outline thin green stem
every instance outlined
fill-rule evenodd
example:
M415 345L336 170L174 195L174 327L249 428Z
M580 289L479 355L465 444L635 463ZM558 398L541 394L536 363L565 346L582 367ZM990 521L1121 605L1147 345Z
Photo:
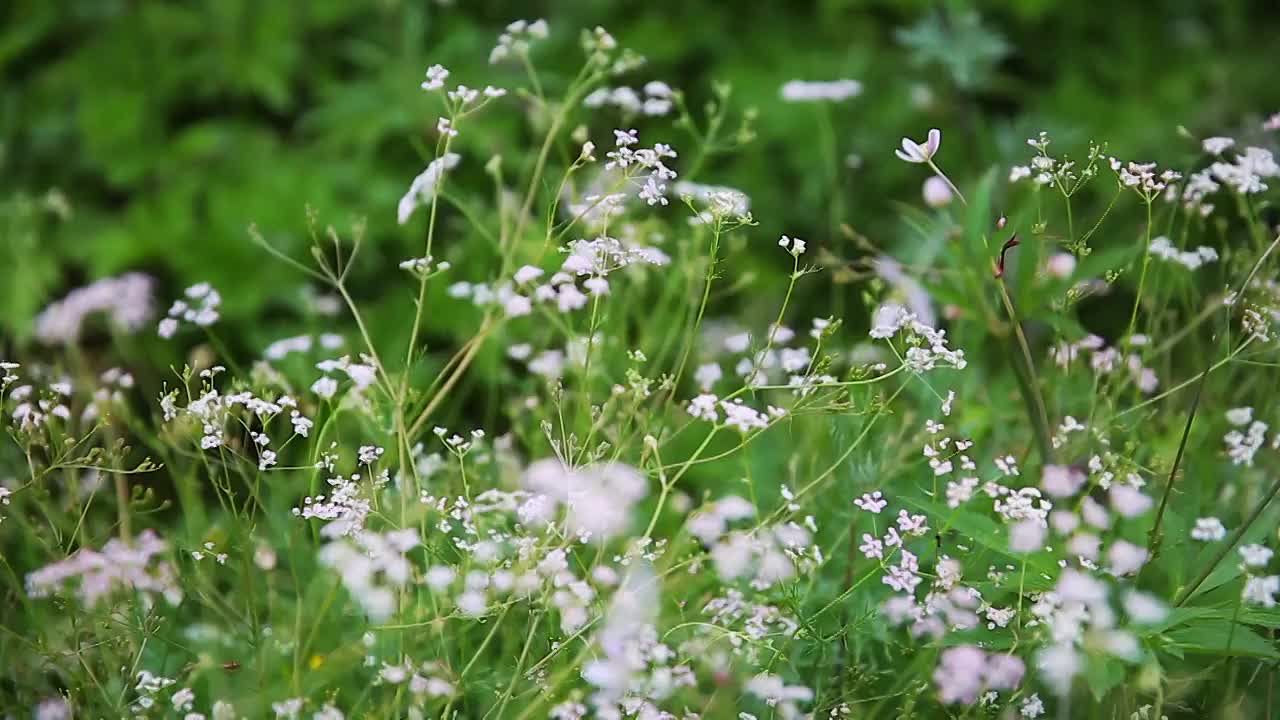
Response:
M1053 455L1050 425L1046 408L1039 384L1034 362L1032 358L1028 342L1022 329L1020 320L1003 279L999 279L997 283L1003 303L1014 331L1014 335L1024 363L1026 375L1020 378L1020 388L1029 407L1030 418L1036 433L1037 442L1042 460L1046 463L1052 463Z
M709 300L710 292L715 280L720 234L720 229L718 223L712 230L712 239L708 261L708 266L704 279L703 292L686 343L671 384L670 394L674 397L687 364L698 330L701 325Z
M958 188L944 172L930 159L926 162L931 170L946 183L953 193L960 199L961 203L967 206L967 200Z
M1146 224L1144 239L1142 263L1137 290L1131 312L1130 318L1125 336L1126 341L1133 336L1136 326L1136 320L1141 301L1150 262L1150 245L1152 238L1152 202L1146 201Z
M1190 432L1209 372L1207 367L1201 374L1186 420L1175 457L1148 540L1148 555L1154 555L1162 539L1160 532L1162 522L1168 503L1179 467L1183 458Z

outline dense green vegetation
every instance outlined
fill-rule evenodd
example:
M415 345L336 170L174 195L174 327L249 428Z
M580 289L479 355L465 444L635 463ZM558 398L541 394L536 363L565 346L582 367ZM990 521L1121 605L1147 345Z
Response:
M0 608L0 709L45 720L97 717L792 718L1276 717L1278 453L1277 366L1280 92L1270 60L1280 16L1268 3L820 2L795 5L343 1L12 2L0 16Z

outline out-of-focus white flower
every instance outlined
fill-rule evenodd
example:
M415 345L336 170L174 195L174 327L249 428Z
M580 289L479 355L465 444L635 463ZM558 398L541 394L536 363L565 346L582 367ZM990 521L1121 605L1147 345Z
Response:
M1111 508L1121 515L1128 518L1136 517L1148 511L1153 506L1153 500L1139 489L1127 484L1115 484L1110 488L1109 495Z
M529 490L561 504L566 509L566 521L569 531L589 540L601 542L624 532L630 526L632 506L647 494L647 483L643 475L630 466L615 462L594 464L576 468L566 467L559 459L549 458L530 463L522 477L522 484Z
M47 306L34 320L34 332L37 339L46 344L73 344L78 340L84 323L91 316L102 314L114 328L126 332L135 332L152 317L152 291L154 282L149 276L139 273L128 273L118 277L102 279L70 292L62 299Z
M1044 545L1047 529L1040 520L1028 519L1013 525L1010 529L1010 548L1011 552L1026 553L1039 551Z
M1238 551L1242 559L1242 565L1247 568L1261 568L1266 566L1270 561L1274 554L1271 549L1259 544L1249 544L1240 547Z
M533 21L517 20L510 23L499 37L496 45L492 50L489 57L490 64L495 64L513 55L520 56L527 54L533 40L542 40L549 36L549 25L543 18Z
M1226 529L1219 518L1213 517L1207 517L1205 518L1198 518L1195 522L1195 527L1191 530L1190 534L1193 539L1204 542L1220 541L1226 537Z
M1218 255L1215 249L1207 246L1200 246L1193 250L1182 251L1173 246L1172 242L1166 236L1159 236L1151 240L1148 252L1156 257L1182 265L1188 269L1194 270L1205 264L1218 260Z
M409 581L413 566L404 558L404 553L418 545L420 540L416 527L379 534L366 531L362 531L326 544L319 553L320 563L336 570L348 592L356 599L372 619L379 622L386 620L394 613L396 604L395 590Z
M1052 254L1045 263L1045 270L1050 276L1063 279L1069 278L1076 268L1077 263L1076 259L1072 254L1060 252Z
M646 669L648 662L646 649L651 645L651 637L657 617L659 584L651 569L646 564L638 564L632 568L614 595L602 627L596 639L601 651L599 658L586 663L582 671L583 678L598 689L598 695L592 700L599 705L618 701L637 684L637 679Z
M168 544L149 528L128 543L117 538L108 541L101 551L83 548L64 560L50 564L27 575L26 586L28 594L33 597L44 597L56 591L73 579L79 579L78 595L86 606L93 606L103 597L116 590L130 590L148 595L154 593L162 594L171 605L181 601L182 593L176 581L176 573L172 565L160 556L168 550Z
M1162 621L1168 614L1168 608L1153 595L1139 591L1131 590L1124 595L1124 606L1125 612L1132 621L1139 624L1152 624Z
M34 713L35 720L72 720L73 716L73 712L71 707L65 699L61 697L51 697L40 701L36 707Z
M1148 559L1148 554L1145 549L1123 540L1117 540L1112 543L1108 551L1109 571L1117 576L1131 575L1141 569Z
M841 79L833 81L812 81L792 80L783 85L780 92L782 99L787 102L839 102L856 97L862 93L862 84L854 79Z
M398 223L402 225L406 223L419 206L431 200L435 193L446 171L455 168L461 159L457 153L447 153L428 164L424 171L414 178L408 190L398 204L397 217Z
M924 181L922 188L923 199L928 206L935 208L945 207L953 201L953 193L945 180L935 175L928 178Z
M937 317L930 294L918 280L907 273L898 261L888 256L879 256L873 262L873 268L877 275L890 284L893 290L893 297L900 300L905 309L910 312L919 323L931 327L937 327ZM881 306L882 308L897 304L891 302Z
M1245 406L1230 409L1226 411L1225 416L1226 420L1231 424L1237 426L1246 426L1253 420L1253 407Z
M1248 603L1257 604L1267 608L1276 607L1275 595L1280 592L1280 576L1276 575L1269 576L1252 576L1248 577L1242 596L1243 600Z
M1228 137L1212 137L1202 140L1202 149L1207 153L1213 155L1218 156L1235 145L1235 140Z
M1025 673L1025 665L1018 656L1001 653L987 653L976 646L963 645L944 650L940 656L938 666L933 676L941 701L945 704L972 704L977 701L980 693L983 689L1000 690L1013 690L1019 686Z

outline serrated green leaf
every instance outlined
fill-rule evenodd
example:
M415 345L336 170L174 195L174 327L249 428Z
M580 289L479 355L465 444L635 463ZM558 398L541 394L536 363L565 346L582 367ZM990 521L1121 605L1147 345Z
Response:
M1173 629L1163 635L1164 639L1171 645L1186 651L1212 654L1273 659L1280 658L1280 653L1274 643L1262 637L1247 627L1222 620L1209 621L1205 620Z

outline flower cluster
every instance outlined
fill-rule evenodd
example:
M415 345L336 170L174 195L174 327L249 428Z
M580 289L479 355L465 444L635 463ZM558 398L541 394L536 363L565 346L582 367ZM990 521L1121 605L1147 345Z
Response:
M362 476L358 472L346 477L338 475L326 479L327 484L333 488L329 493L305 497L301 506L292 509L293 514L303 519L318 519L331 521L321 529L324 536L337 537L361 533L365 527L367 517L372 509L372 504L369 498L369 488L362 484Z
M546 39L549 34L549 26L545 19L538 19L533 21L517 20L508 24L504 32L499 35L497 43L490 53L489 58L490 64L494 64L512 57L526 57L533 41Z
M720 578L727 581L747 578L751 587L757 590L765 589L790 579L799 573L809 571L819 566L823 560L821 549L812 542L812 529L793 522L788 522L746 531L734 530L717 539L710 549L710 557Z
M1108 375L1118 370L1126 370L1139 389L1145 393L1152 393L1159 385L1159 378L1151 368L1145 366L1140 355L1136 353L1123 353L1115 347L1107 346L1105 340L1098 336L1091 334L1076 342L1063 342L1049 348L1049 357L1061 368L1070 369L1078 359L1088 355L1088 366L1098 376ZM1135 335L1129 339L1130 346L1141 346L1147 342L1146 336Z
M1009 182L1013 183L1029 177L1037 186L1055 188L1068 197L1073 194L1089 180L1096 176L1098 162L1102 155L1102 148L1096 145L1090 144L1087 157L1080 167L1076 162L1063 157L1055 157L1049 153L1050 138L1048 133L1042 131L1036 137L1027 139L1026 143L1037 152L1026 165L1018 165L1011 167L1008 178Z
M49 305L34 319L34 334L42 343L70 345L78 341L86 321L95 315L104 315L112 327L128 333L137 332L151 317L153 312L152 299L154 282L149 276L139 273L127 273L118 277L106 278L72 291L62 299Z
M940 700L948 704L973 704L983 690L1016 690L1021 683L1025 672L1025 665L1017 656L1001 653L988 653L975 646L965 645L943 650L933 678L937 686Z
M318 336L306 335L300 335L284 338L274 341L263 350L263 357L270 361L279 361L291 354L298 353L304 354L309 352L316 346L326 350L335 350L343 346L345 340L341 335L330 333L323 333Z
M172 605L179 604L183 596L174 567L163 557L170 547L154 531L145 530L132 540L111 539L100 551L82 547L68 558L50 564L27 575L26 586L28 594L33 597L48 597L74 581L79 580L76 592L84 606L92 607L115 591L138 592L145 602L150 603L154 595L159 595Z
M30 433L44 427L52 418L66 422L72 420L71 401L73 386L67 379L63 378L48 384L44 392L40 393L36 386L31 384L15 385L9 393L9 398L15 403L11 416L19 431ZM17 376L6 376L7 382L17 382ZM91 420L93 416L90 408L86 408L87 415L86 419Z
M739 331L735 328L712 328L705 339L711 353L724 351L739 358L732 365L732 373L741 379L746 387L758 388L774 383L789 388L796 395L805 396L823 387L838 385L837 379L827 371L835 369L837 358L819 356L821 345L834 329L830 318L813 318L808 337L818 342L812 350L804 345L791 346L804 341L804 337L787 325L771 324L763 335L763 348L758 345L752 333ZM726 376L721 363L712 361L698 365L693 377L704 393L710 393ZM702 403L710 402L709 409L715 411L715 402L703 397ZM883 369L882 365L876 363L875 371Z
M187 288L184 292L185 299L176 300L167 312L167 317L160 321L157 332L163 338L171 338L178 330L182 322L188 323L201 327L207 327L216 323L220 317L219 308L222 301L220 294L207 283L200 283Z
M625 86L597 88L583 99L583 106L589 108L599 108L608 105L617 107L628 115L643 115L649 117L661 117L670 113L673 106L674 91L666 83L654 80L645 84L640 92Z
M696 419L719 424L723 413L723 425L730 427L744 433L767 428L772 422L786 416L786 411L781 408L769 406L766 412L761 412L749 406L741 398L721 399L712 393L703 393L690 400L686 408L689 415Z
M1277 164L1271 151L1256 147L1246 147L1242 153L1237 154L1232 162L1219 161L1212 164L1207 170L1214 180L1228 187L1234 192L1244 195L1257 194L1265 191L1269 188L1265 181L1280 175L1280 164ZM1203 184L1204 180L1198 181Z
M1155 199L1172 183L1180 179L1181 175L1175 171L1170 170L1158 171L1156 163L1123 162L1112 156L1109 160L1111 169L1116 173L1121 186L1132 189L1149 202Z
M320 562L338 572L344 587L355 598L374 621L379 622L391 616L396 607L396 591L410 580L412 566L403 555L421 542L416 529L405 529L380 533L364 531L336 539L323 547L319 554Z
M271 449L271 438L268 427L276 417L288 418L292 435L307 437L314 422L298 409L298 402L291 396L281 394L269 399L259 396L248 390L225 395L212 386L213 377L224 370L220 365L201 372L206 381L201 394L190 399L185 406L178 406L178 391L172 391L161 397L160 404L164 420L183 427L188 424L199 428L200 449L209 450L226 447L231 436L239 438L238 429L248 436L259 470L264 470L276 464L276 452Z
M657 582L651 570L644 565L635 565L613 595L596 640L599 656L585 665L582 672L584 679L596 689L589 699L599 717L633 715L640 717L662 717L659 705L680 688L696 686L694 674L687 665L673 663L675 651L659 640L656 626Z
M582 309L591 298L609 295L611 287L608 275L632 265L665 266L670 260L661 250L602 235L593 239L578 239L570 242L562 249L566 256L559 270L550 276L546 282L538 282L546 274L542 268L530 265L523 266L514 273L510 282L493 285L460 281L449 286L448 292L451 297L470 300L478 308L498 304L507 317L519 317L532 314L535 302L551 304L562 314Z
M940 367L949 367L959 370L967 366L963 350L948 348L945 331L936 329L918 320L916 315L901 305L887 302L875 311L870 337L877 339L889 339L899 335L903 337L907 346L903 359L905 365L914 372L924 372Z
M1033 595L1035 601L1029 611L1035 619L1027 625L1043 629L1045 644L1036 654L1036 664L1040 677L1056 695L1063 696L1069 692L1074 678L1083 672L1090 659L1103 663L1108 656L1132 662L1140 658L1141 650L1134 631L1120 624L1119 615L1110 602L1111 587L1086 571L1067 569L1060 576L1053 590ZM1167 616L1167 609L1156 599L1146 593L1130 590L1124 593L1121 607L1129 625L1138 627L1159 622Z
M311 391L320 397L326 399L333 398L339 387L339 380L333 376L341 373L350 380L356 393L360 393L377 382L377 369L373 357L361 356L361 362L354 362L345 355L335 359L324 360L316 364L316 368L325 373L311 385Z
M558 505L563 507L566 530L583 541L591 540L601 542L625 532L631 524L631 508L647 494L647 481L636 469L621 463L609 463L573 468L567 467L558 459L548 458L531 463L522 474L521 484L536 495L520 509L523 522L541 525L554 521Z
M677 173L669 168L663 161L677 157L677 153L668 145L658 142L650 148L633 148L639 141L637 131L633 130L614 130L615 149L606 154L608 160L604 169L620 171L624 177L639 187L637 197L651 206L668 204L666 182L676 179Z
M1243 600L1248 603L1259 605L1266 608L1274 608L1277 604L1276 594L1280 594L1280 575L1265 575L1265 569L1275 553L1269 548L1258 544L1250 544L1239 547L1238 552L1242 559L1241 567L1247 577L1243 592Z
M1233 409L1227 413L1228 422L1237 427L1227 432L1223 439L1227 449L1227 454L1233 464L1252 467L1256 453L1265 446L1268 424L1252 418L1252 408ZM1275 435L1272 440L1273 450L1280 444L1280 435Z
M673 190L676 196L695 206L701 208L695 216L689 220L692 225L708 225L727 220L742 224L750 223L750 197L741 190L724 186L708 185L682 180L674 183Z
M1149 245L1148 252L1155 257L1181 265L1190 270L1194 270L1205 264L1218 260L1218 254L1213 248L1201 245L1193 251L1179 251L1166 236L1159 236L1152 239Z

